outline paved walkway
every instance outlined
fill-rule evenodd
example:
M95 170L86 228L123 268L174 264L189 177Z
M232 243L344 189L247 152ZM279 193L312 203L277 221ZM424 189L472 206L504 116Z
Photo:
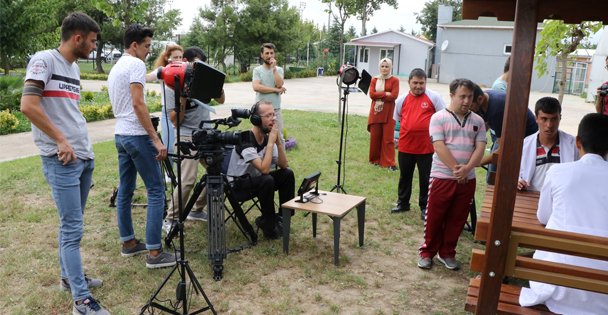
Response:
M336 77L319 77L315 78L293 79L285 81L286 92L282 98L282 108L289 110L300 110L337 113L341 103L339 97L339 89L336 83ZM33 142L31 132L0 136L0 162L39 154ZM226 96L226 104L216 107L217 113L211 117L226 117L229 113L231 108L250 108L254 101L254 94L250 82L237 82L224 85ZM572 134L576 134L578 123L585 114L595 111L592 103L585 103L581 97L570 95L565 95L564 100L561 128ZM112 140L114 131L115 119L88 123L88 128L90 139L94 143ZM361 92L349 93L347 113L366 116L369 112L370 100L368 96ZM439 84L429 79L427 87L440 93L447 105L449 102L449 87L445 84ZM82 80L83 91L101 91L102 87L108 84L104 81L98 81ZM555 94L531 92L529 107L533 110L534 104L538 99L544 96L558 96ZM402 78L400 83L401 93L405 93L408 89L407 78ZM148 84L145 89L160 91L160 84Z

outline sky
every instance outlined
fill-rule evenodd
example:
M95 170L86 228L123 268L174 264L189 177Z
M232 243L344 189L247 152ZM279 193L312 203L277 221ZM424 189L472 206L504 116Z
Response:
M417 24L414 13L421 12L425 1L420 0L416 1L412 0L398 0L398 10L389 7L383 4L381 10L375 12L366 25L368 33L375 27L380 32L390 30L398 30L402 25L408 33L412 30L420 31L420 25ZM328 4L324 4L319 0L289 0L289 5L302 10L301 14L305 20L311 21L321 28L328 23L328 15L324 10L328 9ZM187 0L166 0L167 8L177 9L181 10L182 24L177 30L181 33L187 33L193 20L197 15L200 8L210 5L211 0L201 0L197 1ZM357 29L357 33L360 34L361 25L361 21L351 17L346 24L346 30L352 25Z

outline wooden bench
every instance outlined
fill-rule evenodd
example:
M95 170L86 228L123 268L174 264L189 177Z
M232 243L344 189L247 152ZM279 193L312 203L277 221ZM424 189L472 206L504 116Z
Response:
M585 290L608 294L608 271L594 269L540 260L521 254L521 249L536 249L565 254L608 261L608 238L599 237L590 235L547 229L536 219L536 207L538 200L538 193L530 192L517 192L511 234L508 246L508 252L505 264L505 276L527 280L542 282ZM514 285L502 284L497 313L502 314L551 314L544 306L531 308L519 306L519 293L521 288ZM487 236L493 191L493 187L489 185L484 198L482 210L475 236L476 239L486 241ZM480 279L471 279L469 286L465 310L474 312L477 304L480 284ZM471 260L471 271L482 272L485 261L485 250L474 249Z

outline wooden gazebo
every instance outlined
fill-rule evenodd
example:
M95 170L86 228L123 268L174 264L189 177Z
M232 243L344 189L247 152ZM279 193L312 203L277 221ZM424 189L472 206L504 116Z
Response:
M496 313L501 285L504 273L514 208L526 118L526 114L529 98L534 55L537 23L547 19L556 19L573 24L585 21L597 21L608 22L608 0L573 1L569 0L463 0L463 19L476 19L481 16L493 16L502 21L515 21L511 57L511 77L507 92L506 105L501 142L501 151L510 153L498 155L498 165L488 235L486 242L485 263L482 270L479 298L475 314L492 314Z

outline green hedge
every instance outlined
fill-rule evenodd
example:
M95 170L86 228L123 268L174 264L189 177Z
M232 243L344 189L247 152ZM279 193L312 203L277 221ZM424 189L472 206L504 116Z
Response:
M20 101L22 93L23 83L23 76L0 76L0 111L8 110L11 111L15 111L19 110L20 106Z

